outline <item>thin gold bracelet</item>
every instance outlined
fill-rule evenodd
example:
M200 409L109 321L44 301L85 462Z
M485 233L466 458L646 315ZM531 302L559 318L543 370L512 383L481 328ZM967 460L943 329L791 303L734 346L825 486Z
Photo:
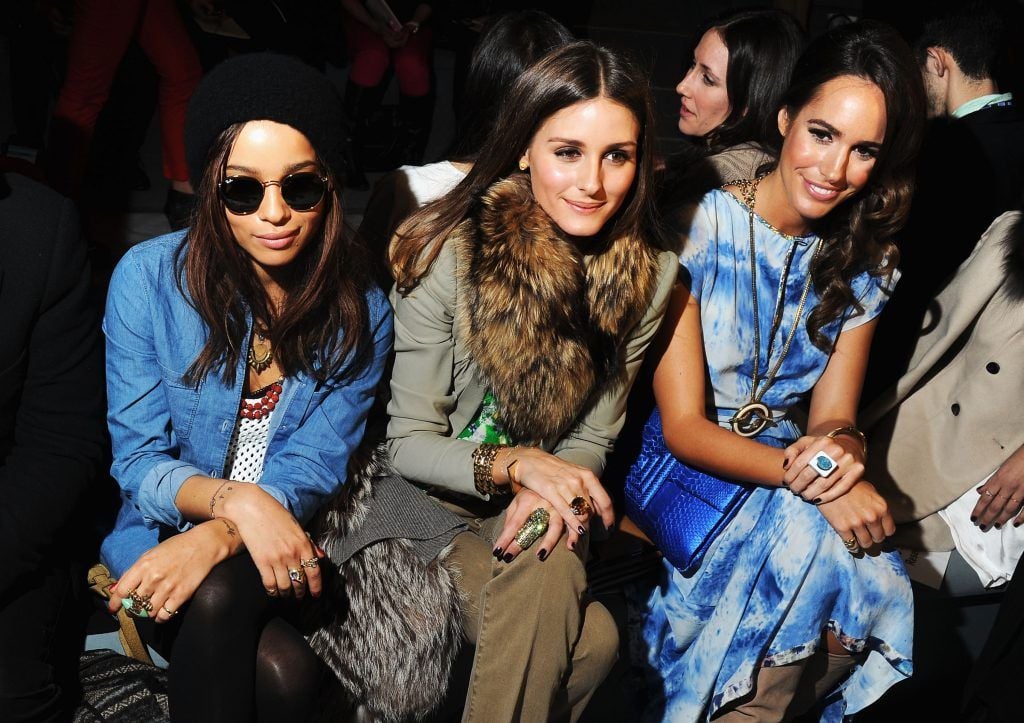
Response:
M867 442L865 434L854 426L849 425L835 428L825 436L833 439L837 436L842 435L850 436L858 439L862 446L862 450L866 460L867 454Z

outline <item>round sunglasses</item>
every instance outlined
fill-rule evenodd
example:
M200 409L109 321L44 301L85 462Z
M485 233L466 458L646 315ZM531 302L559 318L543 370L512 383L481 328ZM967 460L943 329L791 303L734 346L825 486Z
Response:
M231 212L238 215L245 215L253 213L259 209L267 186L274 185L279 186L282 198L289 207L296 211L308 211L318 205L325 196L327 189L327 178L309 171L290 174L279 180L264 182L249 176L235 176L227 177L218 184L219 194L226 208Z

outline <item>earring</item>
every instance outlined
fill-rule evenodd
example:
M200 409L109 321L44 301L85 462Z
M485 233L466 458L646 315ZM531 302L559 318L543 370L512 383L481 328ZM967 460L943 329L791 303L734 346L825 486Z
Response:
M529 166L528 162L524 159L520 159L518 166L520 171L525 171L527 170Z

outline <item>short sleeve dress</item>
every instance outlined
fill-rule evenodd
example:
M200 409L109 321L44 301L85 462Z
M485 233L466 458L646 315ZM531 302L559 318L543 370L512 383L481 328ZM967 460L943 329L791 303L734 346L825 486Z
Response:
M911 586L897 553L853 557L815 507L782 488L757 487L705 556L700 568L687 578L666 563L666 579L648 599L643 635L649 664L658 685L648 718L686 722L708 719L723 706L750 692L759 667L787 665L810 655L818 648L823 630L829 629L850 651L866 653L850 677L825 700L824 721L837 721L868 706L893 684L911 675L913 614ZM749 245L749 208L728 191L713 190L701 199L681 258L682 277L699 303L713 410L722 426L750 399L753 368L753 313ZM773 346L773 366L792 326L819 238L785 236L754 214L762 378L780 279L791 250L792 260L784 295L784 316ZM756 439L778 447L798 437L800 430L787 414L794 404L808 396L824 370L830 356L812 344L806 330L807 312L820 302L812 286L791 347L772 386L762 398L776 420ZM851 284L861 309L852 308L823 329L830 339L875 317L882 309L897 278L862 273Z

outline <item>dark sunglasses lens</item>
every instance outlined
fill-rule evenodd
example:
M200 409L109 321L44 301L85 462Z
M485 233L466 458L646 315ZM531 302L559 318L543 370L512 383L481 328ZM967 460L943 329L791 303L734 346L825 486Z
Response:
M313 173L298 173L286 177L281 184L281 191L284 201L292 208L296 210L310 210L323 199L326 189L326 184L321 177Z
M252 213L258 209L263 198L264 188L260 182L250 177L239 176L227 178L220 183L220 195L226 207L232 212L243 214Z

